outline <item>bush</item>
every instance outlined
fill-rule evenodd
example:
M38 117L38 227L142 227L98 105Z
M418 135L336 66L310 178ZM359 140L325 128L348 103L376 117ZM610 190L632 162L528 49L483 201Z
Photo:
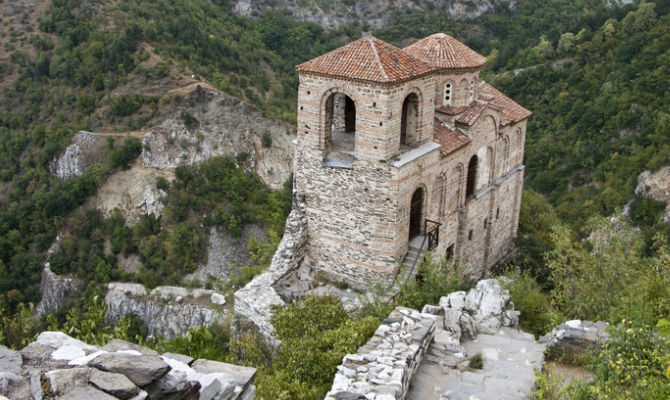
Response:
M139 139L132 137L124 138L124 141L121 147L111 151L109 157L113 168L119 167L122 169L126 170L130 168L130 163L132 163L142 151L142 146Z
M636 196L633 200L630 209L630 216L633 221L639 224L650 226L655 225L659 220L661 212L666 208L666 202L658 201L652 198L643 196Z
M142 105L141 97L138 95L134 95L122 94L114 97L110 99L110 113L115 116L125 116L132 115L140 109Z
M263 147L267 148L271 147L272 143L272 137L270 132L269 131L265 131L262 136L262 140L261 140Z

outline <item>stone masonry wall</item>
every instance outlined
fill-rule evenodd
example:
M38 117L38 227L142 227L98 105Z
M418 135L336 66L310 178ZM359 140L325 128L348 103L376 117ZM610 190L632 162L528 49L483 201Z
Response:
M387 400L404 399L413 376L420 364L428 347L432 341L435 332L437 316L429 314L423 314L409 308L397 307L378 328L372 338L354 354L345 356L334 379L333 386L326 396L325 400L368 398L373 393L375 400Z

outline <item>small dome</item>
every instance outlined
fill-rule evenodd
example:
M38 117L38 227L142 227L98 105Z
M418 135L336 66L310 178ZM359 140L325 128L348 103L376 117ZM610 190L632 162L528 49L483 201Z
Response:
M470 68L476 68L480 67L486 63L487 59L457 40L450 36L443 33L437 33L420 40L409 46L403 49L407 53L435 67L451 69Z

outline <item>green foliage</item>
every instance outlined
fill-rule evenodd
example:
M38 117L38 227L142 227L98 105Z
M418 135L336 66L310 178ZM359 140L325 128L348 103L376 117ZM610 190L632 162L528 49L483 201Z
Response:
M380 321L372 317L360 319L350 319L338 298L332 297L307 297L302 301L291 305L285 309L275 309L272 321L278 339L282 341L282 345L275 355L270 371L266 377L258 382L258 395L262 398L288 398L300 394L297 398L312 399L319 399L324 397L332 383L333 376L344 355L354 352L370 338Z
M469 361L469 367L473 369L482 369L484 366L484 361L483 357L481 353L477 353L471 357Z
M271 147L272 143L272 137L270 132L269 131L265 131L262 136L262 143L263 147L267 148Z
M198 128L200 125L200 121L189 113L185 111L181 111L180 117L182 121L187 128L191 130Z
M167 340L162 340L155 344L153 347L161 352L170 352L182 354L186 354L197 359L203 358L204 359L224 361L233 361L229 355L231 335L227 324L219 323L214 323L208 327L204 326L197 328L190 328L186 335Z
M554 209L542 195L530 189L523 190L519 219L519 234L515 242L517 249L516 262L524 271L528 271L545 289L550 287L550 273L544 261L544 255L552 249L551 234L553 227L561 223Z
M124 139L122 146L111 151L109 156L113 168L119 168L126 170L130 168L130 163L133 162L142 151L142 146L140 140L134 137L128 137Z
M609 341L598 355L592 366L597 375L592 382L576 385L572 399L590 399L594 398L613 399L667 399L670 395L670 378L667 373L668 363L667 357L670 352L670 344L667 339L659 336L657 331L647 325L637 326L633 322L625 320L612 332L614 340Z
M389 300L389 289L379 285L374 287L368 295L360 298L366 314L371 315L380 320L384 320L394 308L398 306L420 309L426 304L437 304L440 298L452 292L469 289L473 283L468 275L449 260L445 259L435 263L428 255L418 264L415 278L397 282L398 292Z
M130 95L122 94L111 98L109 102L110 113L115 116L126 116L131 115L138 111L142 104L142 100L140 96L136 95Z
M644 196L635 196L630 207L630 216L632 220L638 224L641 224L651 226L657 223L660 217L661 212L666 208L666 202L658 201L652 198Z
M667 244L662 237L657 237L656 254L646 258L641 252L643 244L640 234L616 221L599 218L591 221L589 225L592 229L588 241L579 243L565 226L557 227L552 235L554 249L548 253L547 264L552 271L553 291L553 306L560 312L573 318L592 320L604 320L616 323L623 319L634 320L640 323L651 324L670 313L670 260Z

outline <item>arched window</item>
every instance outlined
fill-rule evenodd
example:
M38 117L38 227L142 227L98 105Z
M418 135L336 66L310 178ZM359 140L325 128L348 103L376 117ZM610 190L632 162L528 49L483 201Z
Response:
M467 176L466 195L466 199L467 199L474 195L477 176L478 160L477 155L473 155L470 160L468 166Z
M325 138L324 143L326 149L330 149L338 151L353 152L354 150L356 122L356 109L354 101L349 97L342 93L333 93L327 98L325 106Z
M404 145L411 144L416 140L418 117L418 96L414 93L410 93L405 99L402 106L401 125L401 132L400 143Z
M453 86L451 82L447 82L445 85L442 103L445 106L450 106L452 103L452 92Z

